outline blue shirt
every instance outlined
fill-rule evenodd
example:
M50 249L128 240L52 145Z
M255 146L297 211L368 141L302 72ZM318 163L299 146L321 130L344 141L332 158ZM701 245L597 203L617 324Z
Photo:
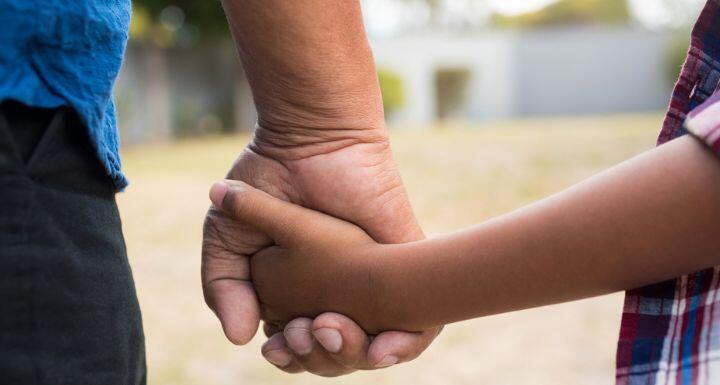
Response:
M85 125L98 156L119 191L127 185L127 180L122 173L118 150L119 142L114 105L111 97L113 84L119 72L127 40L131 11L131 0L0 0L0 100L12 99L32 106L49 108L68 106L76 111Z

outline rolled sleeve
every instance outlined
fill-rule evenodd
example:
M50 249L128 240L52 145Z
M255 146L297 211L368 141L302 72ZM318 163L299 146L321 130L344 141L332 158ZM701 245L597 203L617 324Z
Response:
M720 90L688 114L685 122L685 126L689 133L696 137L712 149L714 153L720 156Z

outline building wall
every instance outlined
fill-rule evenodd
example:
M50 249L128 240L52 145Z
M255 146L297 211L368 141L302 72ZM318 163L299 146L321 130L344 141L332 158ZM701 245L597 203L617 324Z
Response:
M528 32L517 36L515 56L517 82L515 92L516 111L518 116L574 114L598 114L657 110L665 107L670 93L670 82L666 75L666 59L669 40L669 35L640 29L628 28L611 29L593 28L565 28L532 33Z
M513 38L510 34L489 33L471 37L447 35L419 35L371 41L376 61L378 67L390 69L403 77L407 101L404 107L395 116L389 117L396 123L412 125L423 125L436 121L437 104L435 85L435 72L440 69L467 69L471 73L467 88L467 103L464 109L465 118L475 121L495 119L513 115L514 109L512 79L514 68L512 61Z
M670 34L632 27L598 28L576 26L572 27L515 32L484 32L472 36L414 35L371 41L378 67L391 69L403 76L408 97L405 107L391 118L396 124L431 125L436 119L437 104L434 77L437 70L443 68L464 68L471 71L462 118L474 122L517 117L548 115L620 113L634 111L658 110L665 107L670 90L670 83L666 77L666 55L670 39Z

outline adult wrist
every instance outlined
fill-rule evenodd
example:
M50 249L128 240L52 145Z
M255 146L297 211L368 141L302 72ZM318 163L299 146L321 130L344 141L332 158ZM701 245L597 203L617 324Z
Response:
M257 86L253 88L254 97L258 118L253 144L261 152L274 152L278 149L307 152L330 152L356 143L384 143L388 141L380 89L373 64L370 62L351 71L343 71L338 74L336 69L327 68L319 73L308 71L293 75L284 74L280 76L284 81L263 81L264 87Z
M293 160L306 158L318 155L332 153L356 145L367 145L375 147L379 151L385 151L389 149L389 140L387 130L382 119L362 126L339 118L336 123L328 123L321 125L285 125L281 126L268 124L263 124L260 120L249 145L250 150L277 160Z

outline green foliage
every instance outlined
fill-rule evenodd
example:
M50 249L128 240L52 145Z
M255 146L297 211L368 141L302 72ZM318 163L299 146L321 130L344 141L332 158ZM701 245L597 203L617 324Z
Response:
M684 64L687 54L690 42L689 43L690 30L684 30L678 32L667 49L665 61L666 75L667 82L674 83L678 78L683 64Z
M215 0L198 1L194 0L133 0L133 18L131 28L131 35L133 39L151 41L161 46L191 45L198 40L229 37L229 32L223 10L219 1Z
M378 69L378 77L384 106L385 114L390 115L400 109L405 104L405 94L402 76L394 71L383 69Z
M515 16L507 16L494 14L490 20L493 25L501 27L536 27L566 24L622 24L630 22L631 16L627 0L561 0L537 11Z

